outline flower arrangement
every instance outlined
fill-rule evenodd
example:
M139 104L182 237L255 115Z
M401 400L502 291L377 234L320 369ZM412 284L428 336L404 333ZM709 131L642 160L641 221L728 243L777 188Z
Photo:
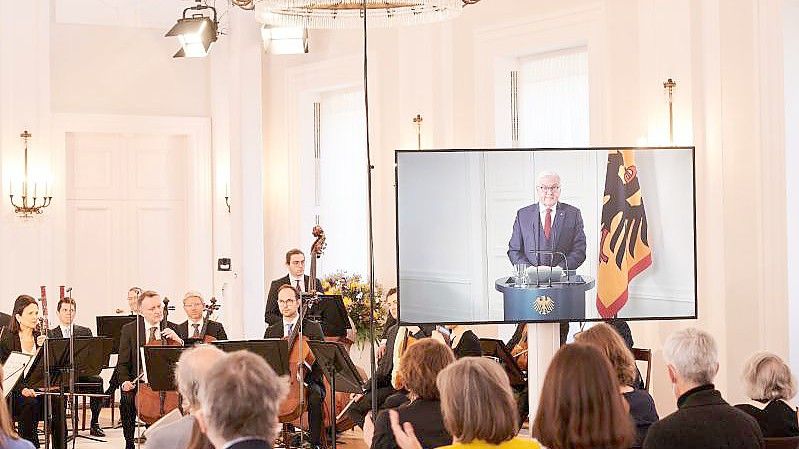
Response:
M345 271L339 271L325 277L322 281L322 288L325 294L332 294L341 295L346 309L354 325L356 333L356 344L361 345L369 341L370 290L369 283L364 281L359 274L349 274ZM386 317L386 312L383 306L383 293L381 284L375 283L375 339L379 338L379 330Z

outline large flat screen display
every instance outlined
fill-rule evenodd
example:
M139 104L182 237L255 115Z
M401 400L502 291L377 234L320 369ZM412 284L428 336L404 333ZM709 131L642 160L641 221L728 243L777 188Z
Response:
M399 285L399 320L411 324L589 321L615 317L630 319L679 319L697 317L696 276L694 147L647 148L596 148L396 151L397 262Z

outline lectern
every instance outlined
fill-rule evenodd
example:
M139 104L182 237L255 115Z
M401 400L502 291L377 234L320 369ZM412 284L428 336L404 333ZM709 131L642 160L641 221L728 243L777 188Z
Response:
M554 282L540 282L536 284L518 284L513 278L503 277L496 280L495 289L503 294L504 316L505 321L547 322L566 321L581 321L585 319L585 294L595 286L595 280L591 277L574 274Z

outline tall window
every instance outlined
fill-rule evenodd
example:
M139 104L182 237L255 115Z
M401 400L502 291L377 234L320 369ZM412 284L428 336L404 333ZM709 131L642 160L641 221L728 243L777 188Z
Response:
M583 47L532 56L520 60L518 79L518 114L520 126L518 132L519 143L520 147L585 146L589 144L589 114L588 65L587 50Z
M325 92L319 97L318 116L318 147L316 175L316 212L328 238L328 244L320 273L327 274L340 269L366 276L368 268L367 243L367 201L365 131L365 123L363 109L363 90L348 89Z

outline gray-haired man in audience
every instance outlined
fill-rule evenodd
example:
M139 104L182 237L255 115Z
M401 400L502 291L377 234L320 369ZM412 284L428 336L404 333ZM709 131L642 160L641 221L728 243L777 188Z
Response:
M688 328L674 333L668 337L664 345L663 354L677 400L678 410L650 427L643 445L644 449L678 448L683 449L755 449L765 447L760 428L754 419L727 403L712 383L718 371L719 365L716 343L708 333L694 328Z
M201 408L196 414L200 426L214 447L222 449L270 449L276 436L280 403L286 395L288 388L287 380L276 375L272 368L261 357L246 351L239 351L229 354L216 363L205 374L199 388L199 401Z
M156 448L170 448L183 449L187 447L190 441L196 421L194 417L188 413L199 409L198 394L198 388L202 377L214 363L226 355L223 351L214 346L208 345L200 345L187 350L181 354L175 372L177 387L183 401L183 409L186 414L177 421L163 427L157 428L147 434L147 447Z

